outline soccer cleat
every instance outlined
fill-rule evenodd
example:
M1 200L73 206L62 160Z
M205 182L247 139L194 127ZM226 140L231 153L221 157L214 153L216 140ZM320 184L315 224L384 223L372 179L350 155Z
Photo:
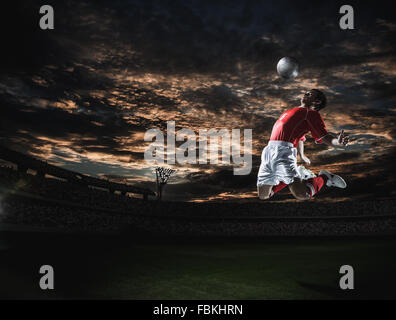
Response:
M328 177L326 185L329 187L335 187L342 188L346 188L346 183L344 179L338 175L332 173L326 170L322 170L319 172L319 176L322 175L324 175Z

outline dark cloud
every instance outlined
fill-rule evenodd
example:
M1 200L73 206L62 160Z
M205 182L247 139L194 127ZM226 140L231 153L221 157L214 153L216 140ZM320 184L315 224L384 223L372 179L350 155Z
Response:
M345 162L349 160L353 160L357 159L362 155L358 152L341 152L335 155L331 155L325 154L327 155L319 155L315 160L315 164L318 165L322 165L335 164L341 162Z
M367 192L358 173L369 169L378 172L376 162L382 161L381 177L391 168L395 131L396 35L396 18L390 3L365 4L354 1L356 30L342 31L338 25L340 1L326 2L273 0L269 1L178 0L76 1L51 1L55 11L55 30L43 31L38 26L40 1L15 1L3 3L1 25L4 58L0 60L0 123L1 143L74 168L100 175L120 176L128 172L136 173L135 181L151 184L150 168L142 161L145 144L142 137L147 129L158 128L165 131L168 120L175 120L177 129L244 128L253 128L253 169L250 175L241 177L233 176L232 169L214 165L178 166L177 183L168 186L168 198L193 199L221 196L225 192L241 194L254 190L255 177L260 161L260 153L268 138L274 121L286 108L298 105L300 94L308 88L318 87L327 93L329 105L322 113L329 128L335 132L344 127L355 141L348 152L335 152L324 145L316 145L308 138L306 151L313 161L312 170L318 170L322 166L345 172L352 185L347 193L350 197ZM294 56L300 63L301 74L293 81L281 79L275 73L276 62L283 56Z
M253 172L249 175L244 175L238 176L234 174L232 169L224 169L222 170L218 170L213 173L209 174L202 173L196 174L192 173L187 175L186 177L190 182L203 184L210 185L215 185L222 188L240 189L248 187L255 187L255 178L257 174L257 170L253 170Z
M188 101L193 104L200 104L200 108L203 108L215 111L223 110L232 111L236 111L243 106L242 100L233 93L231 88L224 85L218 86L213 86L206 88L195 90L189 89L182 93L182 97Z

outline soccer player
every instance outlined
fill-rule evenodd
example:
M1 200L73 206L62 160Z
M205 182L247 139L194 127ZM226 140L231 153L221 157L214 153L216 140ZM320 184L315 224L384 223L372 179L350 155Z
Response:
M303 180L297 166L297 152L299 153L303 161L308 163L309 159L304 156L303 149L303 143L305 140L305 134L310 132L316 143L324 143L331 146L338 147L346 147L349 141L349 137L345 135L343 130L338 134L329 133L321 116L319 110L323 109L326 105L326 97L319 89L312 89L305 93L301 100L301 106L288 110L282 114L273 127L269 143L263 150L261 158L261 164L259 169L257 181L258 193L260 199L268 199L275 193L287 186L295 198L299 200L308 200L318 193L325 184L329 187L334 187L345 188L347 183L339 176L325 170L321 170L318 176L310 179Z

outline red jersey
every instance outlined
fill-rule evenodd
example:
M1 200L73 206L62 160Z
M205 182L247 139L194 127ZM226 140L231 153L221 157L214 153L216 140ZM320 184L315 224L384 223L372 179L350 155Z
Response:
M316 142L320 143L321 138L328 134L324 121L318 111L304 107L297 107L292 109L285 111L276 122L273 127L270 139L270 141L282 141L291 142L295 148L300 140L305 140L304 135L310 131L312 136Z

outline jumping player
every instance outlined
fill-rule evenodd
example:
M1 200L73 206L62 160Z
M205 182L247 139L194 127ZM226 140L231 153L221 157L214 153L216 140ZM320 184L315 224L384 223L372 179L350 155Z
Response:
M303 181L297 166L297 152L299 153L303 161L309 164L309 159L304 156L303 149L303 143L305 140L305 134L310 132L316 143L324 143L331 146L338 147L346 147L349 141L349 137L345 135L343 130L338 135L328 132L319 111L326 106L326 97L319 89L312 89L305 93L301 100L301 106L288 110L281 115L274 125L268 145L263 149L257 181L258 193L260 199L268 199L275 193L287 186L295 198L299 200L308 200L318 193L325 184L329 187L333 187L346 188L346 183L342 178L325 170L321 170L318 176Z

